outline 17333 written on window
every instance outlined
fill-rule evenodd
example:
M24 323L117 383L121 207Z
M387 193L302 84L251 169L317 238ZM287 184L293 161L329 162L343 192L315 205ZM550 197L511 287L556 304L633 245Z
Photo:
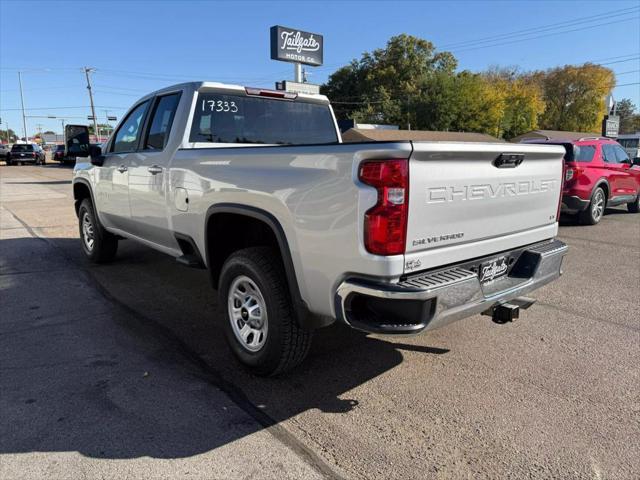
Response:
M337 136L334 122L328 105L303 102L224 94L200 93L196 103L193 123L190 135L190 142L262 144L295 145L337 143Z

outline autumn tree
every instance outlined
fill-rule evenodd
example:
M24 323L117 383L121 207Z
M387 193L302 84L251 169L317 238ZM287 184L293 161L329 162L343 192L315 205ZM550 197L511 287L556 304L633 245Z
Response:
M615 78L613 73L610 69L597 65L587 63L581 66L573 66L569 65L552 69L543 73L537 72L530 77L533 82L537 81L542 89L546 108L540 119L540 126L546 129L570 131L597 132L601 129L601 122L606 111L604 103L605 98L615 85Z
M489 132L496 136L509 139L521 134L538 128L538 119L545 109L545 105L542 96L542 91L538 84L527 75L519 73L516 67L503 68L493 67L482 74L489 85L489 93L500 109L500 117L494 132Z

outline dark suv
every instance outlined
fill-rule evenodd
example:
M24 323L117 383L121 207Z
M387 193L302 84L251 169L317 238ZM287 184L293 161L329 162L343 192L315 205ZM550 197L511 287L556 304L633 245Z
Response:
M39 165L43 165L45 162L45 152L36 144L14 144L9 153L6 161L8 166L19 164L32 163Z
M600 221L607 207L626 204L629 212L636 213L640 212L640 159L631 160L623 148L614 140L604 137L588 137L577 140L526 140L522 143L542 143L563 145L567 152L565 156L565 179L562 202L562 213L577 214L580 223L594 225Z

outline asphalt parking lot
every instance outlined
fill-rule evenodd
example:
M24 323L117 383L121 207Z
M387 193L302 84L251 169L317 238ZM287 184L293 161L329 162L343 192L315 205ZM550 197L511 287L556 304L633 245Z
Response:
M361 334L337 325L318 332L307 362L290 375L273 379L251 377L238 366L223 341L220 311L205 272L179 266L174 260L129 241L122 242L115 264L92 266L82 257L71 195L71 169L49 164L44 167L0 167L0 479L9 478L403 478L640 478L640 215L628 214L624 208L610 209L600 224L591 228L564 221L559 237L570 245L563 278L535 293L538 302L515 323L499 326L479 315L418 337L391 338Z

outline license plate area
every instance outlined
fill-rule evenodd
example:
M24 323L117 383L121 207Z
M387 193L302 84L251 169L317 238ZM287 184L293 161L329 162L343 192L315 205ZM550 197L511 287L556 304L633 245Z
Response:
M509 271L510 261L509 257L505 255L480 263L478 267L478 277L481 284L486 284L491 282L506 275Z

